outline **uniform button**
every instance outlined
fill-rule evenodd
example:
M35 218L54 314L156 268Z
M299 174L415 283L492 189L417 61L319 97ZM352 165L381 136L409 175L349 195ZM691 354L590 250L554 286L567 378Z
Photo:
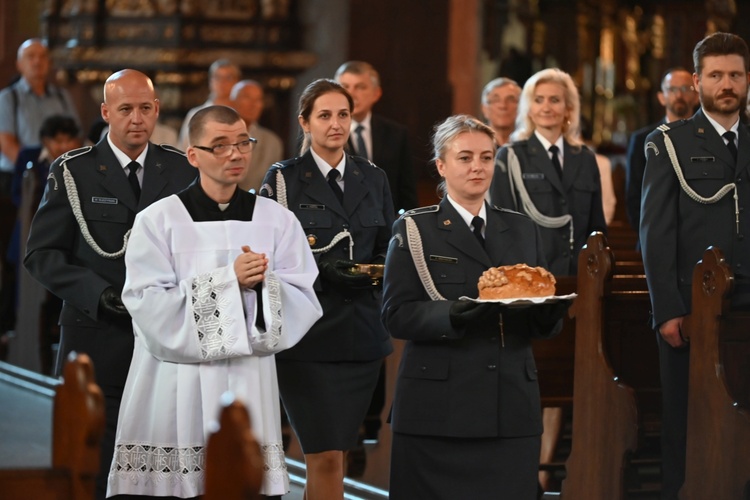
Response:
M346 298L343 300L345 304L346 302L347 304L352 303L352 299L350 298Z
M315 226L316 224L316 223L312 221L307 224L310 226Z
M343 223L342 226L343 228L348 229L350 227L348 223Z
M103 215L102 213L102 218L106 219L109 218L109 215L105 213Z
M426 366L422 366L421 365L420 370L423 372L427 371L427 367Z
M440 274L440 277L443 278L447 278L447 275L445 274Z
M739 270L742 266L742 265L741 263L737 263L736 266Z
M708 174L705 170L703 173L702 171L702 175L705 177L709 175Z
M489 364L487 367L488 370L492 371L496 370L497 366L494 364Z
M490 337L489 340L490 343L494 343L497 342L497 337Z

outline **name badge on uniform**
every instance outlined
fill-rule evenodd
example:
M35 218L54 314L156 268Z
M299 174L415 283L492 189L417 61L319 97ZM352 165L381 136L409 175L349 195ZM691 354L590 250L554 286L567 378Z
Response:
M434 255L430 255L429 257L430 261L444 263L452 264L456 264L458 263L458 259L456 258L444 256Z
M522 179L535 180L544 180L545 176L543 173L522 173Z
M711 156L706 156L708 157L692 157L690 158L691 162L713 162L715 161L715 157Z
M96 196L91 199L92 203L101 204L106 204L115 205L119 203L118 199L116 198L100 197L96 197Z
M320 204L300 204L299 207L302 210L325 210L327 206Z

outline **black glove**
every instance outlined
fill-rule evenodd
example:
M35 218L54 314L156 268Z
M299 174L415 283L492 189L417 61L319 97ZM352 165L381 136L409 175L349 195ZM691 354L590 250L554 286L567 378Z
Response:
M564 300L558 302L542 304L539 304L533 307L531 313L534 320L538 324L544 326L552 326L565 316L567 311L572 304L572 300Z
M114 288L110 286L104 290L99 300L99 312L114 319L122 319L131 318L121 299L121 295L116 292Z
M462 328L472 324L480 323L487 320L493 314L499 317L500 309L496 303L480 303L464 300L454 301L449 310L449 315L451 323L454 328Z
M331 260L320 262L319 267L320 273L322 277L336 286L346 289L368 289L372 288L372 280L368 275L358 274L354 274L349 270L357 264L348 260L338 260L332 261Z

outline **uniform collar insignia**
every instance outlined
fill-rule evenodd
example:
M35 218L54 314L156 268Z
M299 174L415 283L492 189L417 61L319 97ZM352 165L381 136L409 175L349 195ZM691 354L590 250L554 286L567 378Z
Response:
M447 219L443 221L443 225L446 226L448 226L452 224L451 220L449 219Z
M107 170L107 166L105 165L99 165L99 171L105 171Z

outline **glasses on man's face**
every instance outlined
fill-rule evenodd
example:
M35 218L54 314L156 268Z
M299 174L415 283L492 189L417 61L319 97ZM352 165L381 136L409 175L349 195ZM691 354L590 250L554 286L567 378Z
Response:
M518 100L515 96L509 96L504 98L496 97L491 98L487 101L487 105L493 105L502 103L507 106L519 103Z
M223 158L231 155L233 147L236 147L239 153L244 154L251 152L257 142L257 138L248 138L248 139L232 144L218 144L211 147L199 146L192 146L198 149L212 153L216 158Z
M666 93L670 93L675 95L679 93L683 94L683 95L694 91L694 86L684 85L682 86L670 86L665 88L664 90Z

